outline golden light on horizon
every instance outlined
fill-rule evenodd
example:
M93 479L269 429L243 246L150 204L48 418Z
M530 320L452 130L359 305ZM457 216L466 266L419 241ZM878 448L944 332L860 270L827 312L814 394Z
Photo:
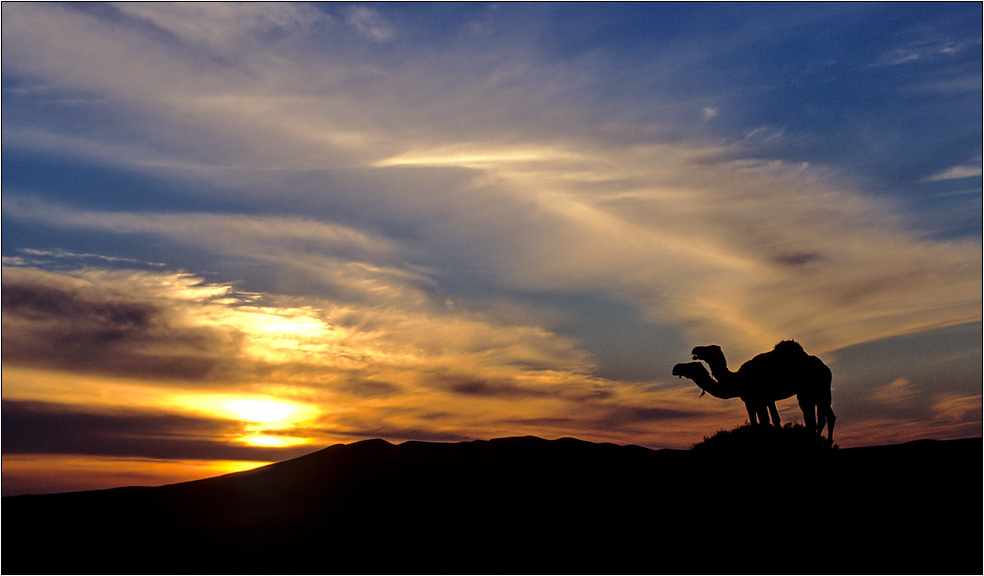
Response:
M258 433L243 436L237 439L237 441L251 446L271 448L284 448L314 443L314 439L289 436L282 436Z
M44 493L53 491L102 489L108 486L154 486L195 480L239 472L269 465L269 461L175 459L159 459L136 457L48 454L41 455L29 454L23 455L9 454L3 456L3 477L5 493Z

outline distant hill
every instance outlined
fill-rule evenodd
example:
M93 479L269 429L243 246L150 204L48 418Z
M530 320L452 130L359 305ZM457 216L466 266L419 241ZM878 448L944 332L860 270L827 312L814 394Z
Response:
M389 443L378 439L333 446L299 458L240 473L161 487L138 487L2 499L2 573L528 573L825 573L980 573L982 569L982 439L914 442L902 445L846 449L791 455L680 451L525 437L458 443Z

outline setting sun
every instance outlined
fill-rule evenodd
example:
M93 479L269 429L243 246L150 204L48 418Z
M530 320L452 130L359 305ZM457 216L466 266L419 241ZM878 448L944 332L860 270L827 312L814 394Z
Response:
M261 424L267 427L281 428L312 420L317 416L320 410L313 405L280 399L268 395L246 396L227 394L182 394L169 399L169 403L176 407L187 410L251 424Z
M235 400L224 403L222 406L236 415L238 419L258 423L277 423L286 420L298 410L293 406L282 402L266 400Z

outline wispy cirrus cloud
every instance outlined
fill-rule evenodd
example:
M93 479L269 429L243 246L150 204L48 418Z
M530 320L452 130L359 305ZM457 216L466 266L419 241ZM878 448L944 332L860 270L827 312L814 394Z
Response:
M864 197L815 169L778 162L734 161L741 148L674 141L661 143L657 127L626 133L566 130L571 115L585 117L573 93L580 81L559 73L545 83L518 59L506 58L494 63L495 74L454 68L461 81L449 86L442 70L410 62L410 74L363 74L328 54L310 62L319 73L279 65L244 44L243 58L253 66L253 76L243 76L236 67L223 67L218 75L205 74L183 52L167 52L159 64L176 74L170 105L149 113L149 118L182 126L181 133L238 160L235 170L211 152L202 157L187 147L170 147L183 158L176 164L243 192L254 206L289 173L297 179L286 196L321 222L301 226L339 227L332 219L359 214L379 228L410 226L422 251L446 250L456 259L479 263L519 290L611 290L652 317L673 316L692 325L705 325L727 344L753 334L749 352L792 332L822 350L911 330L933 323L966 321L969 312L944 312L943 320L927 318L942 304L918 304L920 296L976 288L973 269L946 272L957 283L937 286L924 271L946 262L962 267L975 244L931 243L909 234L892 218L896 207ZM145 216L138 227L184 241L226 234L218 253L294 263L296 271L342 270L314 249L293 250L284 236L272 243L259 227L279 228L272 218L258 218L255 234L247 232L247 220L172 215L153 223ZM101 73L114 75L110 91L140 104L158 99L121 70L105 67ZM208 20L237 31L302 18L248 13ZM870 304L891 291L910 303L911 311L873 311ZM562 125L546 114L533 121L537 132L515 130L541 107L541 99L552 99ZM156 41L135 35L98 40L115 43L122 59L126 46ZM344 181L312 167L334 165L347 163ZM297 56L290 44L266 44L284 59ZM141 163L160 162L160 149L143 148ZM166 10L144 16L168 21L179 16ZM571 267L565 253L572 250L581 256ZM835 264L848 266L834 274L826 270ZM133 91L112 89L118 83L127 83ZM515 99L516 86L523 86L523 100ZM469 128L467 140L461 138L462 121ZM235 131L249 132L250 139L235 138ZM398 273L374 263L379 273ZM338 78L333 85L311 79ZM256 166L272 172L258 176Z
M982 176L982 165L978 163L976 164L970 164L954 166L925 179L928 182L934 182L978 177Z
M388 24L383 16L377 11L367 6L352 6L346 10L346 21L357 29L359 33L372 40L380 42L388 40L394 36L395 32L391 25Z

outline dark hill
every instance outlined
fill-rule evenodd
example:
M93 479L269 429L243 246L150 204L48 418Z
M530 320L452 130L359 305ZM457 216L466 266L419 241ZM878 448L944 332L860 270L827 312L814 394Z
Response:
M979 573L982 569L981 519L982 439L918 442L895 446L833 450L797 455L699 453L526 437L449 444L410 442L398 445L376 440L334 446L296 459L237 474L154 488L130 488L3 499L2 573L810 573Z

